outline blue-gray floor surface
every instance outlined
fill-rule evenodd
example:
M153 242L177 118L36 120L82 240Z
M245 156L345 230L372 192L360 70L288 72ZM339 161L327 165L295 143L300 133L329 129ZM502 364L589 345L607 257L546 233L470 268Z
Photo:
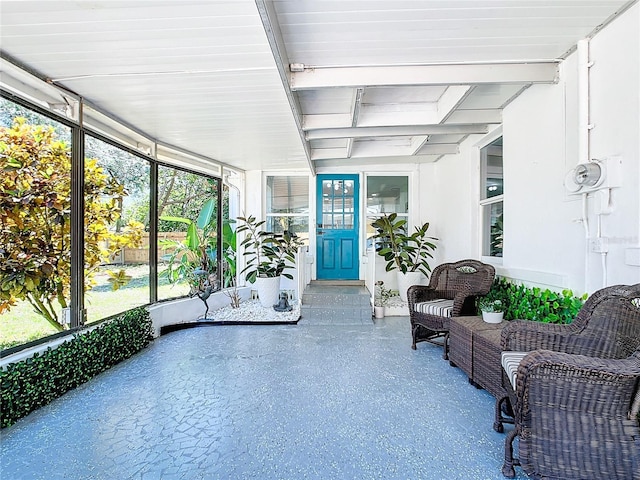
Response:
M470 386L465 375L441 358L441 348L422 343L412 351L407 317L390 317L370 326L215 326L178 331L157 339L149 348L1 432L1 479L165 479L501 479L504 435L492 431L494 400L488 393Z

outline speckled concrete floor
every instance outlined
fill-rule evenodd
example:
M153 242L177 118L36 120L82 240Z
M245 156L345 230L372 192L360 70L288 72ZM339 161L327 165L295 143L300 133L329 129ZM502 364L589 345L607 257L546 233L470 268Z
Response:
M441 349L421 343L417 351L411 351L407 317L391 317L370 326L215 326L178 331L158 339L146 350L2 432L0 473L1 479L163 479L500 479L504 436L492 431L493 397L469 385L464 374L441 359Z

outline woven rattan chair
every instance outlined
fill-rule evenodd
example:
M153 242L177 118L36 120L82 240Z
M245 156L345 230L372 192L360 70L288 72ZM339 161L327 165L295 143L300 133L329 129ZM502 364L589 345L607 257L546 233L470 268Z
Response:
M431 275L429 286L414 285L409 288L407 295L408 299L413 342L412 349L416 350L416 343L426 341L443 346L443 358L448 360L448 343L450 318L455 316L472 315L477 314L475 303L476 296L487 294L494 280L495 274L494 267L476 260L467 259L458 262L441 264L434 269Z
M503 363L505 371L504 382L514 414L514 427L505 440L505 461L502 473L509 478L515 477L514 465L520 465L527 474L535 478L592 479L640 479L640 428L637 417L640 400L640 284L632 286L614 286L597 291L587 300L572 325L553 325L519 320L510 322L502 331ZM513 459L513 440L519 436L519 459ZM522 352L518 362L516 352Z

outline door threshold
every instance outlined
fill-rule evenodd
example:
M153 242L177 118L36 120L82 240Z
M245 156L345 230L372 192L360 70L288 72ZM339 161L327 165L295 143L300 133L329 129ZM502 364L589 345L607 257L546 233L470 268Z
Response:
M366 281L362 280L311 280L310 285L315 286L364 286Z

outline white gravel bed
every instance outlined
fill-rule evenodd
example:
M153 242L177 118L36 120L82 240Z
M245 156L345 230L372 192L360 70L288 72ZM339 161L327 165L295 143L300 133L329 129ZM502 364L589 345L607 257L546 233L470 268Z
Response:
M261 322L294 322L298 320L300 316L300 305L297 303L292 305L293 309L289 312L277 312L271 307L264 307L256 300L242 301L238 308L233 308L229 305L213 311L209 312L207 319L215 321L229 321L252 322L260 323Z

